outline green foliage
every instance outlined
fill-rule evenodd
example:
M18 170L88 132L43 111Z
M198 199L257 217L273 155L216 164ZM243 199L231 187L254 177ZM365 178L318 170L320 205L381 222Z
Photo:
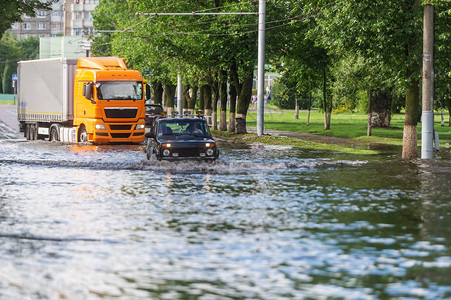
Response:
M39 52L39 40L32 37L18 41L10 34L5 34L0 41L0 92L5 93L13 93L12 82L12 74L16 73L18 61L22 60L37 59Z
M294 100L295 102L293 93L291 93L289 88L287 87L283 81L279 80L277 80L274 84L271 90L271 99L273 104L282 109L293 109L295 105Z

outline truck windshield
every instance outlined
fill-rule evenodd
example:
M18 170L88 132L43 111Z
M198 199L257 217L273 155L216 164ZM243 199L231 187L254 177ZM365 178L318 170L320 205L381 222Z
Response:
M97 94L97 98L100 100L141 100L143 97L143 86L142 82L128 81L106 81L102 82L96 82Z

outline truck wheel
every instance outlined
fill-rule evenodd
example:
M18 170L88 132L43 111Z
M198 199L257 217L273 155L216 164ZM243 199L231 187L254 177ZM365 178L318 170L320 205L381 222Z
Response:
M30 140L37 140L37 126L33 124L31 124L29 128L30 134Z
M87 132L85 127L81 127L79 130L78 139L78 141L84 143L88 141L87 136Z
M49 140L52 141L59 141L59 137L58 130L56 126L52 126L54 127L51 127L50 131L50 135Z
M25 137L28 141L29 140L31 139L30 134L30 124L26 124L25 129Z

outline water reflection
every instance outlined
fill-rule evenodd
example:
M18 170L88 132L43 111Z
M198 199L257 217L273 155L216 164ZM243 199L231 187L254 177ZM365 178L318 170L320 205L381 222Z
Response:
M257 299L306 299L346 298L354 299L413 298L442 299L451 296L451 287L447 279L451 274L450 194L451 168L448 161L410 163L390 156L359 157L334 153L301 151L286 147L260 147L249 149L223 149L220 160L213 164L190 162L148 162L138 145L88 147L53 143L0 143L0 278L0 299L44 298L94 299L107 298L132 299L192 298Z

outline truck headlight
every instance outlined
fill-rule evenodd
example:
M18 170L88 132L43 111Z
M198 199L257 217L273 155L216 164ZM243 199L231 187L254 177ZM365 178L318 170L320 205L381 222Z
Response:
M144 130L145 128L145 124L137 124L135 128L135 130Z
M95 124L95 129L98 130L106 130L105 125L103 124Z

